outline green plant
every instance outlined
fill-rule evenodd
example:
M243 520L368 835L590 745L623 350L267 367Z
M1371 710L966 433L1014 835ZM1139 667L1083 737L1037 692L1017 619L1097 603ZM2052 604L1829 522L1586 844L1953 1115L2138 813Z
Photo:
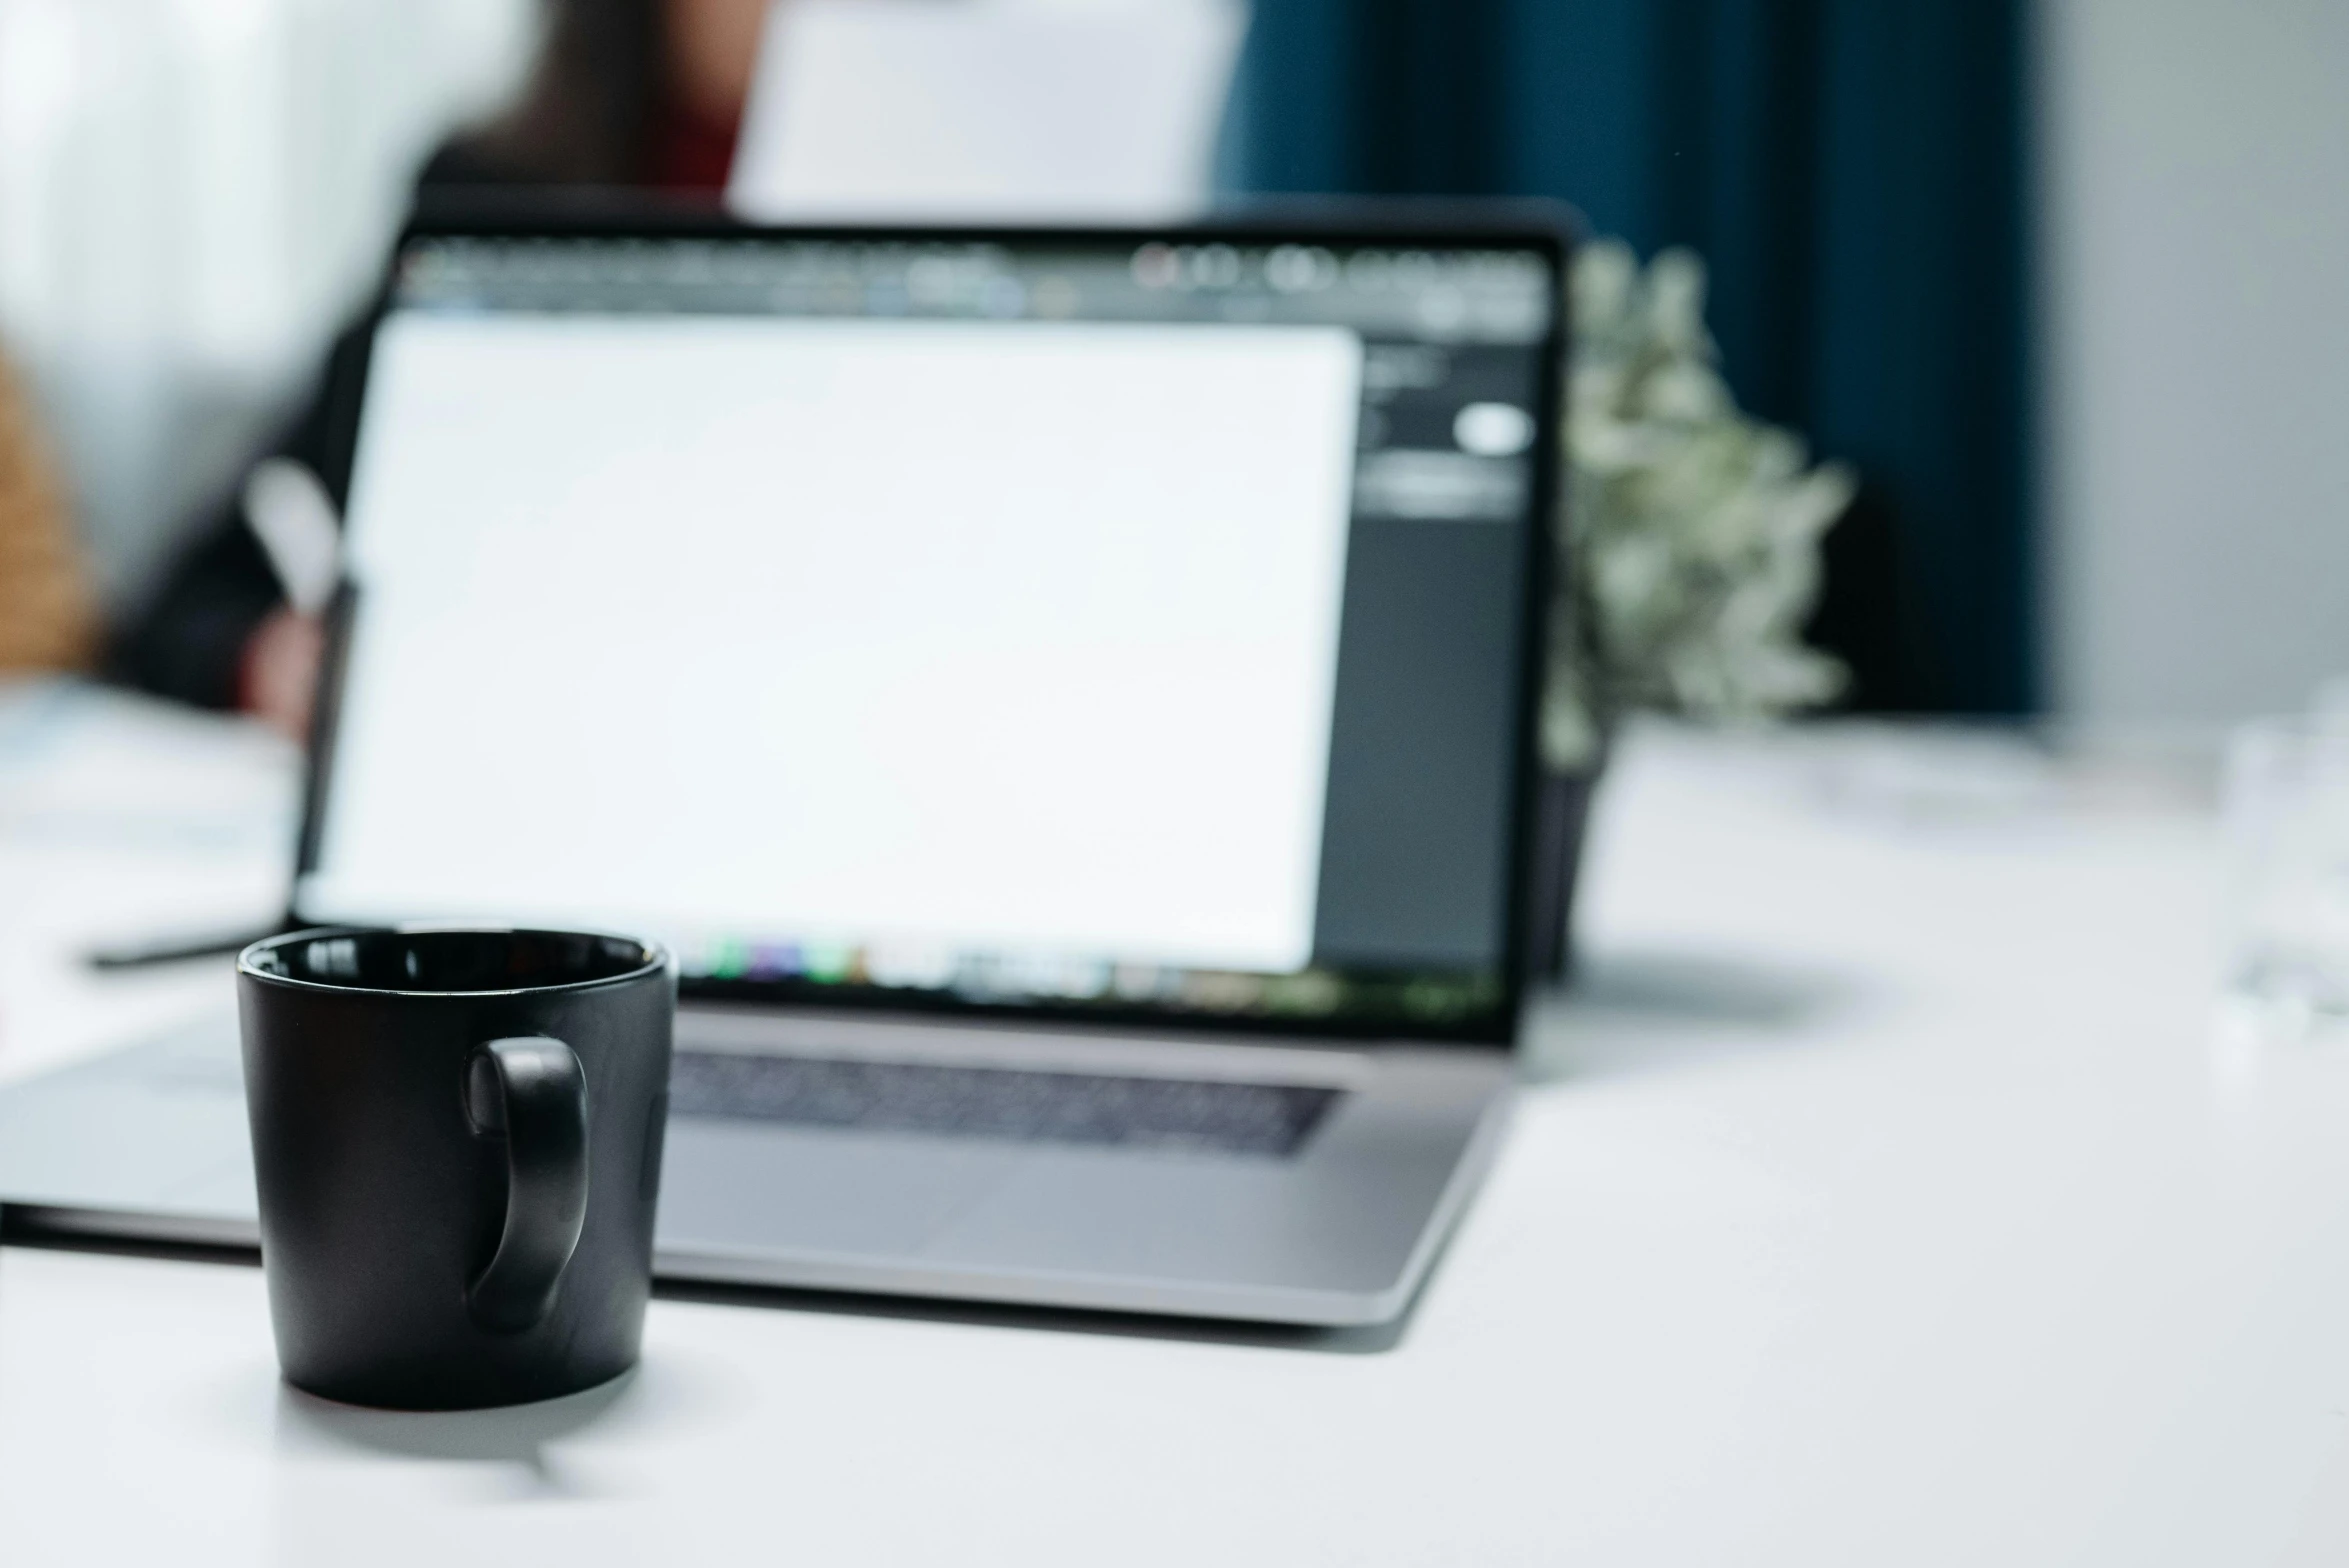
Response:
M1705 266L1688 250L1665 250L1643 271L1627 245L1601 240L1581 250L1572 280L1576 341L1569 381L1569 493L1558 540L1568 564L1545 700L1544 759L1560 772L1595 767L1615 718L1633 709L1672 711L1721 722L1766 718L1827 701L1841 689L1846 673L1835 660L1803 644L1800 631L1819 589L1821 539L1850 503L1854 478L1841 464L1812 465L1801 438L1742 414L1718 370L1716 349L1704 326Z

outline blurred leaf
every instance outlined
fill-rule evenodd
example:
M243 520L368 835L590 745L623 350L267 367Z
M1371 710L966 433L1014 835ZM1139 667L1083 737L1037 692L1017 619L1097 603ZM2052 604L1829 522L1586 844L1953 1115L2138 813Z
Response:
M1802 644L1800 632L1820 589L1820 540L1851 502L1855 478L1841 465L1812 466L1801 438L1743 415L1718 370L1716 348L1703 324L1706 278L1703 261L1685 248L1661 252L1643 272L1628 245L1603 239L1582 248L1571 279L1577 350L1569 381L1569 497L1559 541L1573 562L1552 654L1542 730L1545 759L1556 769L1592 766L1615 717L1636 707L1675 711L1717 721L1756 721L1833 699L1848 677L1838 662Z

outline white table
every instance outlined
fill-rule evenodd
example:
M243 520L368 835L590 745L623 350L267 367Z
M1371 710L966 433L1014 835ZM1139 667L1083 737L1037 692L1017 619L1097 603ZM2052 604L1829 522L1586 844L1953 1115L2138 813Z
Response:
M690 1561L1045 1563L2338 1564L2349 1560L2349 1045L2263 1044L2213 1026L2208 928L2215 850L2202 813L2126 776L2052 767L2001 741L1843 731L1731 742L1651 730L1633 738L1603 794L1588 895L1588 991L1540 1006L1520 1116L1481 1197L1400 1333L1317 1343L978 1312L862 1310L841 1301L656 1302L642 1370L619 1388L520 1411L437 1417L351 1412L278 1385L256 1269L13 1248L0 1251L0 1554L8 1563ZM41 770L0 750L0 1071L95 1044L107 1029L226 985L226 968L101 983L70 968L74 945L148 913L198 924L198 894L266 901L276 838L228 831L236 774L258 824L284 811L286 758L248 737L214 737L219 833L65 843L20 805Z

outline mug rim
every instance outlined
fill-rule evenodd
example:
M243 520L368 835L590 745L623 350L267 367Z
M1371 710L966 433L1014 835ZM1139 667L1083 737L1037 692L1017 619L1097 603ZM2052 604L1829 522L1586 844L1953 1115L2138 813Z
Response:
M254 941L239 952L236 967L238 977L295 990L343 995L415 998L469 998L555 994L626 985L673 967L673 958L666 945L651 939L602 930L452 923L421 922L386 925L334 925L307 927ZM327 982L255 968L257 956L295 942L341 937L446 934L485 936L529 936L600 939L633 944L645 954L644 962L620 974L540 984L497 986L461 990L409 988Z

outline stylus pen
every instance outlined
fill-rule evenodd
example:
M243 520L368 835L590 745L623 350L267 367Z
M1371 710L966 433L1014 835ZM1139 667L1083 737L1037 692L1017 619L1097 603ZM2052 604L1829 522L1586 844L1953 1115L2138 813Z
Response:
M283 932L287 928L283 923L235 932L90 950L84 960L91 969L106 971L136 968L236 953L252 943Z
M289 606L301 615L321 615L331 599L340 570L340 532L333 500L315 473L304 464L282 457L271 457L256 464L247 479L242 498L245 521L276 576Z

